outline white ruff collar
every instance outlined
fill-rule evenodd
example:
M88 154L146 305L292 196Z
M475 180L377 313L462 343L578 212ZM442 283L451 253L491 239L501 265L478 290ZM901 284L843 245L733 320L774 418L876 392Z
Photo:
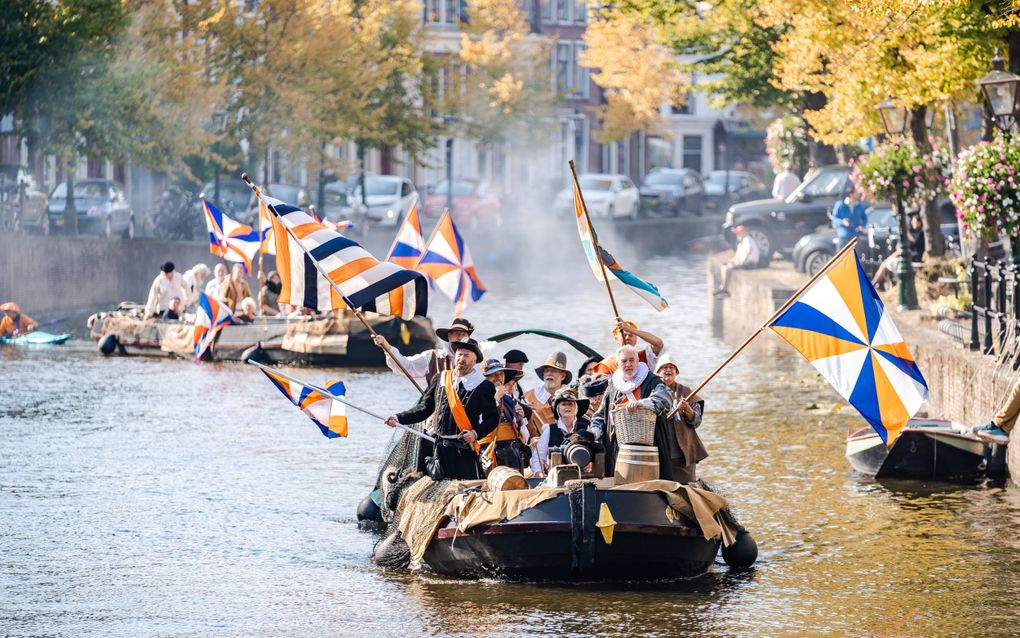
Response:
M534 388L534 394L537 401L544 404L549 402L552 397L552 394L548 392L544 383Z
M629 380L624 380L622 368L618 368L613 374L612 379L613 385L621 394L628 394L632 392L640 386L649 374L649 367L643 362L639 362L635 376Z
M454 381L455 386L459 381L467 391L473 391L486 378L475 368L473 368L470 373L462 377L456 376L456 371L454 371L455 376Z

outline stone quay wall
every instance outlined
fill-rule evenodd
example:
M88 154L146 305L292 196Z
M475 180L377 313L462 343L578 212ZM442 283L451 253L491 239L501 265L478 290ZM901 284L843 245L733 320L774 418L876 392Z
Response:
M928 382L931 398L924 410L933 418L946 418L972 425L987 422L998 409L1013 382L1020 376L1008 366L999 366L993 357L983 355L959 344L937 329L935 321L925 318L923 311L899 312L892 308L894 320ZM710 297L710 317L717 335L736 346L753 332L806 282L808 277L793 270L789 262L779 262L765 269L751 271L743 270L733 272L729 286L731 297L721 300ZM710 293L717 286L720 264L730 257L729 253L709 258L707 269ZM795 356L800 356L780 340L763 335L760 339L780 346ZM1020 469L1020 446L1010 446L1010 456L1018 457L1011 467Z
M55 313L73 313L103 308L128 300L144 303L153 279L164 262L173 261L178 272L182 273L196 263L206 263L210 268L219 260L209 252L208 243L139 239L133 240L0 234L0 301L15 300L31 316L44 318ZM267 256L266 270L272 267L272 256ZM254 278L249 281L255 290Z

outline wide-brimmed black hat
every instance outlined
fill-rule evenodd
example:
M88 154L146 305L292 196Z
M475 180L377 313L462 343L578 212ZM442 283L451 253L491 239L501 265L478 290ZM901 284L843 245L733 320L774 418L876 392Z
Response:
M435 331L438 338L445 342L449 342L449 332L453 330L463 330L470 336L474 330L473 324L469 321L463 318L455 318L449 328L440 328Z
M579 398L576 387L564 387L557 390L552 399L552 410L558 418L558 405L563 402L568 401L577 403L578 412L578 416L584 416L590 407L590 401L585 398Z
M470 338L465 341L459 342L453 342L449 345L454 354L460 349L465 349L469 350L475 354L478 362L483 361L484 358L481 350L477 342L473 339Z
M522 350L512 349L505 353L504 358L504 362L508 364L511 363L527 363L529 360L527 356Z
M601 357L591 356L586 359L582 364L578 370L578 380L586 374L585 368L592 363L599 363L603 360Z
M493 374L500 372L504 372L504 383L509 383L524 373L514 369L506 368L502 362L495 358L490 358L483 363L482 370L482 374L487 377Z
M582 395L587 398L593 398L603 395L608 390L609 380L607 377L592 379L590 377L586 377L581 387Z
M547 368L551 368L565 372L566 376L563 382L564 385L569 384L573 377L572 373L567 367L567 358L565 353L561 352L553 352L547 358L545 363L534 369L539 378L544 380L544 373Z

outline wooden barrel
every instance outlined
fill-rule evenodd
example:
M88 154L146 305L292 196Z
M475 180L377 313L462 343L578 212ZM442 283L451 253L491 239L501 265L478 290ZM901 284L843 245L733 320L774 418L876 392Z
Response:
M489 491L523 490L528 488L527 482L521 473L517 470L513 468L505 466L497 466L489 474L487 478Z
M659 468L658 449L654 446L627 444L621 444L615 463L615 479L617 484L628 484L659 479Z

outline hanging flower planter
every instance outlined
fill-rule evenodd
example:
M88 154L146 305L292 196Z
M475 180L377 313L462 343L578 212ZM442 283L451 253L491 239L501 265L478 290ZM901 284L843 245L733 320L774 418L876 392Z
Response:
M786 115L775 120L767 127L765 143L769 160L774 172L778 173L783 170L788 163L801 173L806 166L809 148L808 131L806 123L801 117L794 115Z
M950 185L950 195L965 230L993 239L1005 234L1010 237L1015 259L1017 256L1017 234L1020 229L1020 191L1016 174L1020 169L1020 140L1001 135L992 142L983 142L963 150L957 158Z
M901 202L905 206L920 206L926 201L945 194L950 165L948 153L943 149L936 149L927 154L908 138L899 137L879 145L872 153L854 161L851 178L866 200L873 202Z

